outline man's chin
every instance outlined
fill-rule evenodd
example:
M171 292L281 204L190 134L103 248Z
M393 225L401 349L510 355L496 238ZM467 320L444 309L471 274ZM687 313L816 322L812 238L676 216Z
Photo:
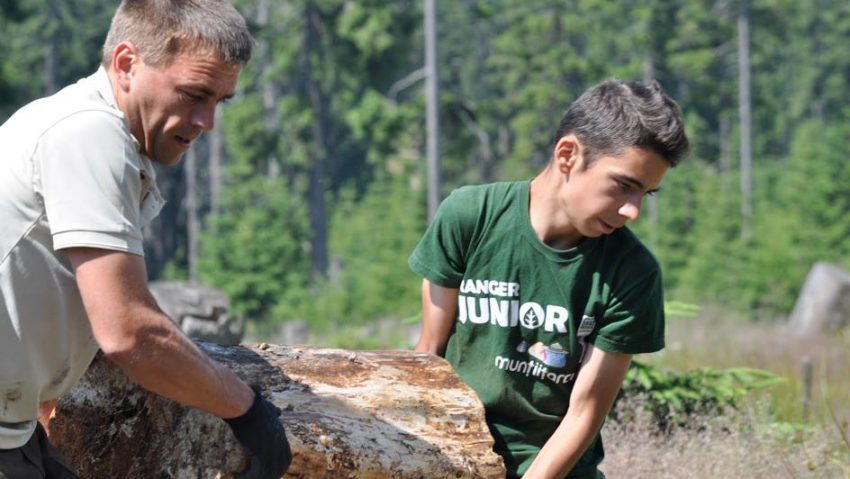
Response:
M177 153L179 154L166 156L164 155L158 155L154 157L150 157L152 162L160 164L164 166L175 166L180 162L184 155L184 153Z

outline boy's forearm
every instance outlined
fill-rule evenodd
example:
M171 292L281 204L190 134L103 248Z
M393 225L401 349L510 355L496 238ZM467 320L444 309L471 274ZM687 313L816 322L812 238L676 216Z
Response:
M580 414L567 415L541 450L524 476L523 479L561 479L569 473L593 441L605 417L605 413L597 414L588 410Z
M423 352L442 356L456 316L458 289L446 288L433 284L427 280L423 280L422 287L422 332L415 348L416 352Z
M524 476L525 479L534 479L547 478L560 479L569 473L594 440L606 417L620 388L631 360L631 355L605 352L589 345L588 352L575 383L566 415L554 433L547 441Z

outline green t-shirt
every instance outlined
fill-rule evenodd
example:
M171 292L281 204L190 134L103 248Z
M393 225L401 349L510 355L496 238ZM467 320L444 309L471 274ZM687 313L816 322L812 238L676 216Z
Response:
M459 289L457 316L447 344L446 357L466 383L476 391L485 408L487 421L495 440L495 449L505 460L509 477L521 476L560 423L568 407L570 395L586 342L604 351L632 354L654 352L664 347L664 318L660 269L656 259L626 227L609 235L585 239L577 247L564 251L554 250L540 241L531 226L529 214L529 181L463 187L453 192L440 206L439 212L408 261L412 270L439 286ZM567 477L594 477L604 454L599 436Z

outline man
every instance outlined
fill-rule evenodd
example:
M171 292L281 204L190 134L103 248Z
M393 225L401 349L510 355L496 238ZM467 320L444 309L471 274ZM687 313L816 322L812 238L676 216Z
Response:
M0 127L0 325L0 478L76 477L49 446L43 427L36 422L40 403L49 405L78 381L99 348L134 381L153 392L224 418L252 461L241 477L280 478L292 458L279 416L280 411L230 371L207 357L163 314L148 291L140 228L158 214L163 202L156 187L152 162L173 166L201 133L212 128L216 104L233 95L240 70L250 57L253 40L238 12L226 0L123 0L115 14L104 46L102 66L96 73L50 97L26 105Z
M410 267L424 278L422 287L423 325L416 351L444 355L482 400L497 452L504 457L509 477L540 478L604 478L597 468L604 455L598 433L622 382L633 354L661 350L664 328L661 273L656 259L623 224L638 217L643 196L657 191L667 170L685 156L688 146L679 109L654 81L650 86L632 82L606 81L588 90L570 106L557 131L550 164L533 180L464 187L453 192L442 204L437 215L409 260Z

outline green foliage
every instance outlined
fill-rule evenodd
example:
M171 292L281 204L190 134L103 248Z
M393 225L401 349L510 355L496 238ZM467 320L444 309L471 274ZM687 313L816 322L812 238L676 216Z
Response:
M754 391L767 388L783 381L780 377L763 370L743 367L723 369L701 368L684 373L667 372L633 360L618 397L618 401L640 398L646 401L643 406L650 412L661 430L665 430L673 426L687 426L690 420L702 416L720 414L727 408L737 408L741 400ZM618 417L616 407L612 413L614 420L629 420L625 417Z
M200 280L224 290L233 300L233 310L253 320L268 320L271 312L280 299L295 289L303 288L307 282L305 273L309 271L308 244L305 240L308 234L303 207L279 181L260 177L246 182L239 191L241 195L233 195L227 199L221 215L212 219L211 225L202 238L202 254L199 267Z
M281 302L275 312L275 316L282 319L307 318L315 329L326 330L341 324L363 324L379 319L412 315L419 307L419 280L406 266L407 258L419 239L418 226L425 220L421 189L410 186L410 179L402 174L373 182L372 187L361 199L355 201L353 189L344 190L341 197L343 206L335 212L331 229L330 251L333 259L330 278Z
M461 184L530 178L551 156L551 137L567 105L590 85L610 76L635 81L653 76L681 104L693 148L691 158L668 174L652 220L642 219L633 226L662 263L667 297L692 303L720 303L755 318L787 315L811 263L822 259L850 268L848 167L850 59L843 48L850 33L850 3L819 1L816 6L787 0L751 0L750 8L755 196L752 238L741 239L738 112L737 3L706 0L688 2L601 0L555 1L478 0L465 2L439 2L440 123L444 195ZM423 186L425 121L421 68L424 61L421 2L318 0L268 1L236 0L259 43L223 116L226 155L221 198L202 197L201 277L231 293L236 309L265 324L296 317L324 324L367 322L382 317L409 317L419 309L415 282L404 261L425 227ZM94 71L115 2L99 0L0 0L0 119L25 103ZM187 268L184 210L177 208L153 234L152 275L181 276ZM180 205L184 178L179 172L158 177L172 205ZM317 263L325 250L330 268ZM671 317L692 314L672 308Z
M665 316L669 318L688 319L694 318L698 316L700 309L699 305L677 301L667 300L664 305Z

